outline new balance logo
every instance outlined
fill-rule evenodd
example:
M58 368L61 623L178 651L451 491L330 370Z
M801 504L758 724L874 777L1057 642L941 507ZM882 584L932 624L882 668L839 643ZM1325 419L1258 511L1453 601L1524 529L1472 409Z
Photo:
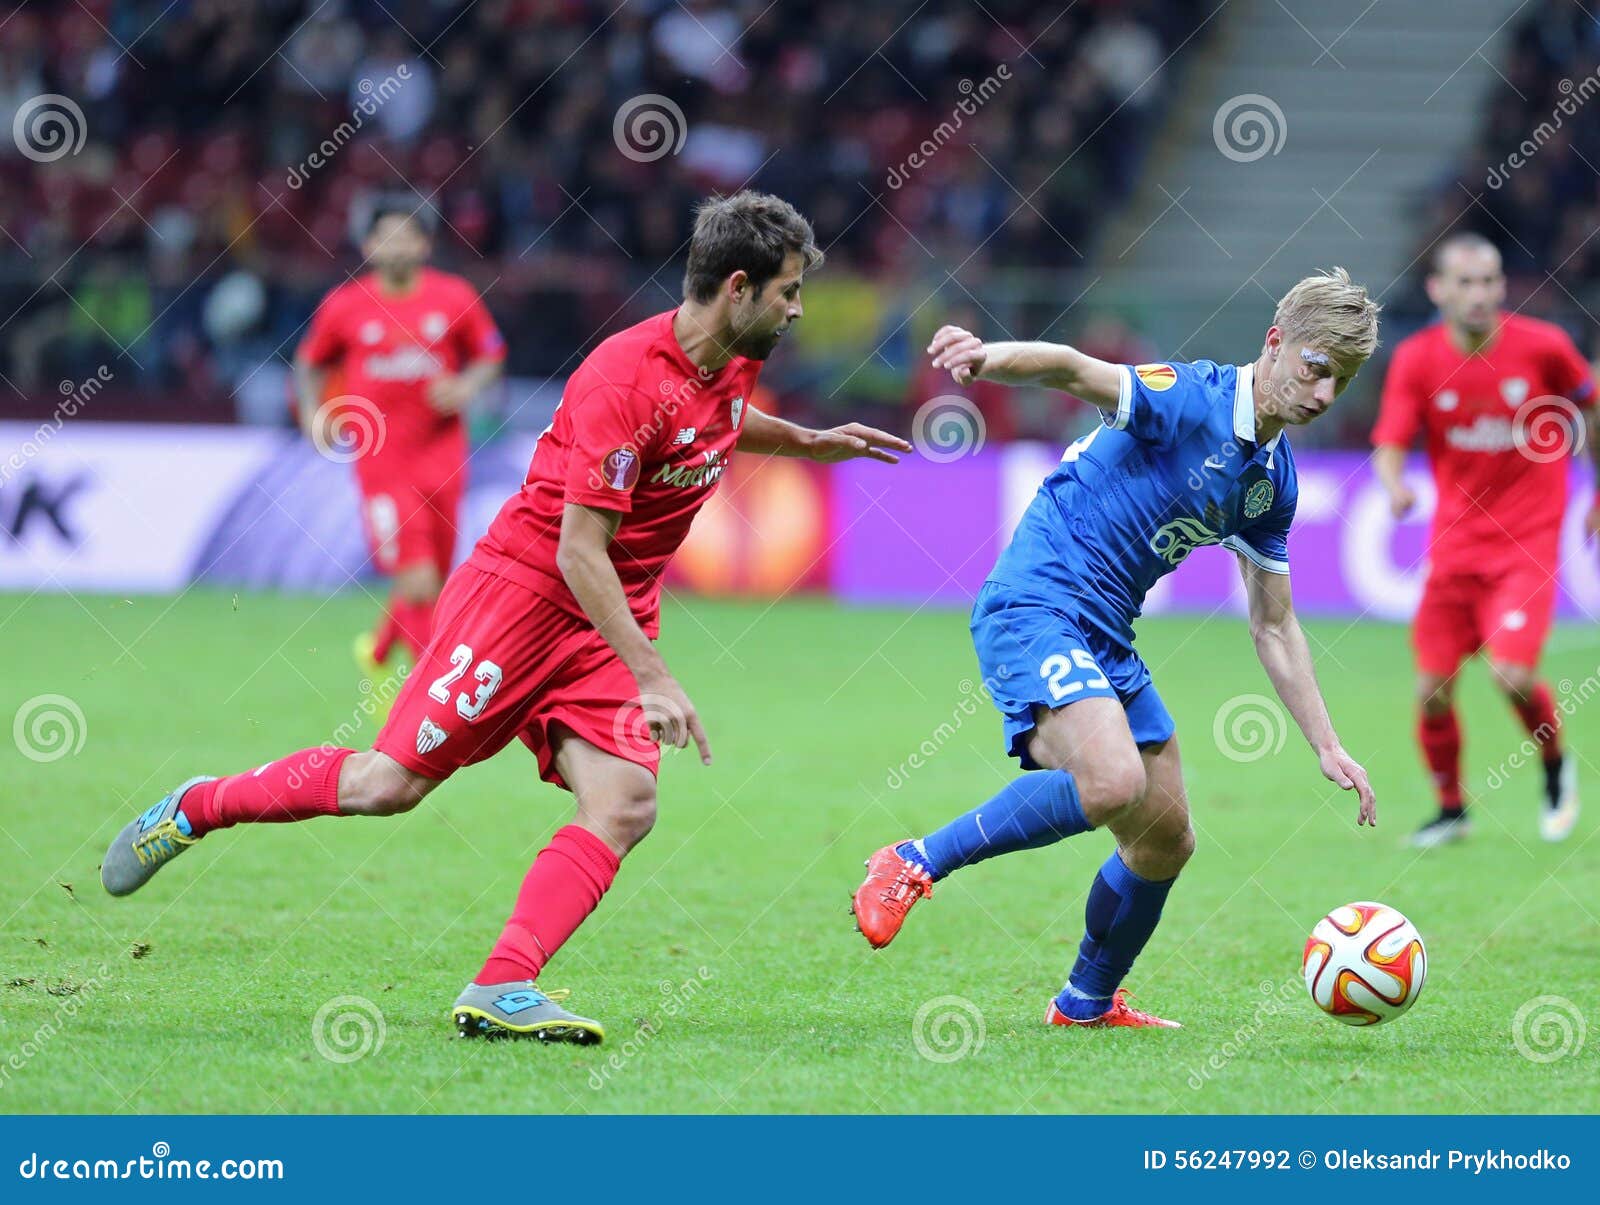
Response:
M447 732L429 719L424 718L419 727L416 739L416 748L419 755L425 755L435 750L444 743L448 736Z
M697 435L697 428L691 427L682 428L677 431L672 442L676 446L692 444Z

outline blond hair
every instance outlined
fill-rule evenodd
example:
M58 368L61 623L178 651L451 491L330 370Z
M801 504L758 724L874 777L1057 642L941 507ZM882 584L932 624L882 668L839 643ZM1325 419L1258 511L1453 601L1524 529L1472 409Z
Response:
M1370 357L1378 346L1380 304L1369 297L1366 287L1353 283L1347 271L1340 266L1299 280L1278 302L1274 320L1286 339L1326 353L1342 367L1352 368Z

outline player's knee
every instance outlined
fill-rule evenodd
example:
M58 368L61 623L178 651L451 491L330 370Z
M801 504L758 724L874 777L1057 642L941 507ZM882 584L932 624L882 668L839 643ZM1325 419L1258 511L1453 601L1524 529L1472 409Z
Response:
M1491 663L1491 671L1498 687L1514 703L1525 703L1532 695L1536 682L1535 672L1528 667L1513 665Z
M437 783L407 769L385 755L373 751L351 755L341 769L338 790L340 812L347 814L373 816L390 816L405 813L415 808Z
M619 854L624 854L642 842L653 828L657 818L657 797L653 780L647 785L641 783L619 793L607 803L599 823L603 836Z
M1114 821L1141 803L1147 791L1147 777L1141 759L1136 755L1130 758L1114 760L1077 774L1081 807L1086 819L1097 828Z
M1449 679L1441 679L1429 676L1418 681L1418 699L1419 705L1424 714L1432 716L1447 714L1453 706L1453 681Z
M1168 877L1177 873L1193 856L1196 846L1196 837L1192 825L1185 824L1182 829L1174 833L1163 842L1162 853L1172 868Z

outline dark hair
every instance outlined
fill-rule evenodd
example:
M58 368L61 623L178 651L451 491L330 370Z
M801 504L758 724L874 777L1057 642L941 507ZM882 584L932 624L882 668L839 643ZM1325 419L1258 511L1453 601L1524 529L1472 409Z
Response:
M1498 248L1491 240L1479 233L1472 231L1461 231L1445 236L1434 246L1431 262L1431 269L1435 276L1443 272L1446 257L1453 251L1462 250L1472 252L1489 251L1499 254Z
M402 217L416 224L423 234L431 238L434 234L436 223L436 214L431 204L425 199L413 193L405 192L387 192L379 194L367 203L367 212L361 226L363 238L370 237L380 220L392 216Z
M712 300L724 279L742 269L757 290L779 274L790 251L803 254L806 271L821 265L824 254L815 246L812 226L792 205L777 196L746 190L729 197L712 197L698 204L683 288L686 298L703 304Z

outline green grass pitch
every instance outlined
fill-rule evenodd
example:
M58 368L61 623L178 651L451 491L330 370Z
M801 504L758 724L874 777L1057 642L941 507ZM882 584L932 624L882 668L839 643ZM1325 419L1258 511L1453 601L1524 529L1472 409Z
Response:
M457 1041L447 1009L496 936L529 860L569 810L520 745L461 775L406 818L260 827L214 834L132 899L112 900L97 885L98 857L115 829L185 775L234 772L358 726L351 743L369 742L347 649L372 608L359 592L329 599L197 591L180 598L0 597L7 721L35 695L66 695L85 716L82 750L39 762L0 741L5 780L0 834L0 1110L11 1112L832 1112L1592 1112L1600 1108L1599 820L1592 809L1567 845L1543 846L1536 835L1537 768L1498 769L1522 735L1475 665L1462 686L1469 786L1481 796L1473 841L1420 857L1401 844L1430 806L1413 744L1409 653L1403 628L1372 622L1308 623L1335 721L1379 792L1380 828L1357 831L1355 799L1325 784L1296 732L1278 752L1244 764L1225 758L1212 737L1218 707L1240 693L1270 693L1239 619L1149 619L1139 643L1177 720L1200 844L1130 982L1143 1006L1186 1022L1182 1032L1061 1032L1040 1022L1075 953L1087 883L1111 846L1103 833L973 867L942 884L888 951L870 953L846 913L866 853L887 841L922 832L989 796L1010 774L991 709L970 706L974 663L960 612L848 609L818 601L670 604L662 647L703 714L716 756L711 769L676 753L662 767L662 819L595 915L544 976L608 1026L608 1044L592 1049ZM1428 984L1410 1015L1374 1030L1350 1030L1315 1012L1298 982L1301 945L1323 911L1355 899L1382 899L1409 914L1428 942ZM1587 1017L1582 1051L1543 1063L1520 1055L1512 1030L1517 1010L1537 996L1562 996ZM1571 626L1553 636L1548 677L1577 685L1598 672L1600 637ZM1567 724L1591 785L1600 782L1600 738L1582 707Z

